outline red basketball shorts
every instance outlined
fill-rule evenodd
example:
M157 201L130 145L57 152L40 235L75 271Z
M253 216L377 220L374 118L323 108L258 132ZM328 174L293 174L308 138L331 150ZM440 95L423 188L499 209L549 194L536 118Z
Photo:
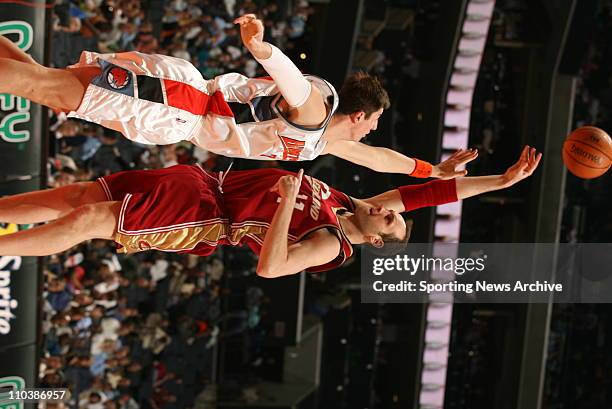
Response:
M177 165L166 169L121 172L100 178L98 182L104 190L109 201L122 201L116 233L114 239L120 245L119 252L130 253L152 249L174 252L188 252L203 255L211 254L221 239L227 235L228 222L223 216L222 203L216 175L207 173L198 166Z

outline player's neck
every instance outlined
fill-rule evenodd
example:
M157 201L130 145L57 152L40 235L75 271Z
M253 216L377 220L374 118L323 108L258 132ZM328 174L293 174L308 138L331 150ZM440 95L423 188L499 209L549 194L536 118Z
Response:
M345 140L350 139L351 130L351 126L350 117L347 115L336 113L331 119L329 124L326 129L322 137L325 141L329 142L333 142L341 140Z
M339 221L343 232L349 240L351 244L361 244L365 242L362 234L358 226L355 215L352 213L345 213L347 214L337 216Z

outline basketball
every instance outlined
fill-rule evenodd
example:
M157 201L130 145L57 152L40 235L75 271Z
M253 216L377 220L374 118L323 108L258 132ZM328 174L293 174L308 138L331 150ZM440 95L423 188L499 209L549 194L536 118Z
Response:
M609 135L601 129L591 126L583 126L573 131L567 138L563 146L563 161L570 172L576 176L585 179L592 179L601 176L610 168L612 161L612 141Z

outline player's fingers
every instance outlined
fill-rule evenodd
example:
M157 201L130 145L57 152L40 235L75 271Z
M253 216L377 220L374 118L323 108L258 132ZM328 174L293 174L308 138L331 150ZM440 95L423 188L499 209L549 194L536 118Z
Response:
M529 146L527 145L525 145L522 151L520 156L520 160L527 160L528 158Z
M464 154L463 153L459 159L461 164L469 162L477 158L478 154L478 150L473 149L475 150L469 149L471 150L467 150Z
M237 18L237 20L244 22L246 22L252 20L256 18L255 14L251 13L247 13Z
M302 169L300 169L297 175L298 186L300 185L304 174L304 170Z
M459 160L466 154L467 150L463 149L459 149L448 158L450 159Z
M537 151L536 149L532 147L530 150L530 163L534 161L536 157Z
M449 159L453 159L459 156L463 151L463 149L458 149L449 156L447 160Z
M527 153L525 159L528 164L530 160L532 155L532 149L529 145L527 148Z
M477 149L466 149L465 151L464 149L461 155L463 157L473 156L474 154L478 152Z
M243 24L247 23L256 18L257 17L253 14L246 14L239 17L234 20L234 24Z
M542 153L537 153L534 158L529 164L527 171L530 173L531 173L536 169L539 164L542 157Z
M461 155L455 158L454 157L453 163L455 167L458 166L459 166L466 162L468 158L466 155Z
M458 150L454 152L443 161L444 162L452 161L452 160L456 159L458 155L461 151L462 150Z
M534 168L534 170L538 166L540 162L542 157L542 153L538 153L536 157Z

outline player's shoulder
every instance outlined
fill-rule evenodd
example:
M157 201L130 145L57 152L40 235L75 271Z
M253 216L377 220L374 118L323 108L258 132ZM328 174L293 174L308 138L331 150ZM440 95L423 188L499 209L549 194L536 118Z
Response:
M342 245L341 239L339 233L333 229L327 228L317 229L314 233L309 234L306 240L310 240L310 242L317 250L322 255L332 255L335 257L340 252Z
M308 254L310 268L326 265L336 259L342 252L343 247L341 238L339 232L333 230L328 228L321 228L309 234L300 241L300 246L304 254Z
M326 228L320 228L310 233L301 240L301 242L307 242L318 245L335 247L336 243L339 249L340 243L338 239L338 235L330 229Z

